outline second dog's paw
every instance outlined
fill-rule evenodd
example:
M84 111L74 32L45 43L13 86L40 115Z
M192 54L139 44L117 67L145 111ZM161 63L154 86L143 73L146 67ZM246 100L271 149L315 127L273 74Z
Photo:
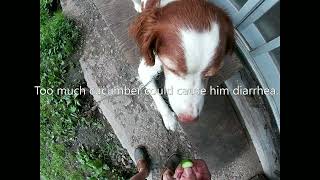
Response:
M168 113L162 116L164 124L167 130L175 131L177 126L177 122L176 118L175 113L171 112L169 113Z

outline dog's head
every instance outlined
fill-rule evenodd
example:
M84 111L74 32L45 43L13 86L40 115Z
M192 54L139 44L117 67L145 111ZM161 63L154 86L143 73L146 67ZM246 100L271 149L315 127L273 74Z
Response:
M181 1L174 1L161 8L151 8L143 10L130 27L129 31L131 36L135 39L142 55L148 65L153 66L155 62L155 53L162 62L165 75L165 85L166 89L172 89L172 92L168 94L170 104L172 108L177 115L179 120L183 122L190 122L196 120L202 109L204 102L204 97L200 90L204 88L204 78L215 75L223 65L223 58L227 55L232 53L234 42L234 32L231 20L223 10L203 0L185 0Z

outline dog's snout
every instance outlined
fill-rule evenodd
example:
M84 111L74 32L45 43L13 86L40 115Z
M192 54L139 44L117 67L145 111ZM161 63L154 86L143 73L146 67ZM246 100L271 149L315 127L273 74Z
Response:
M178 114L178 119L182 122L188 123L189 122L193 122L198 120L198 116L194 116L189 114Z

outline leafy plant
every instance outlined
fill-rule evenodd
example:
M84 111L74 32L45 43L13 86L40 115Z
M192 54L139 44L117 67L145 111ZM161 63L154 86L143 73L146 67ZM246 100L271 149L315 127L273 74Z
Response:
M76 133L78 128L81 127L99 124L94 119L84 117L81 113L81 108L80 97L77 95L59 95L54 92L51 96L45 94L40 96L40 171L42 179L83 179L87 177L90 179L123 179L117 170L108 166L104 161L106 153L99 151L93 151L89 148L83 147L79 149L71 150L72 146L75 142ZM65 83L65 77L69 70L74 65L66 60L75 52L80 37L80 31L74 23L66 18L59 9L53 13L51 9L53 0L40 0L40 72L41 88L50 88L54 91L62 87ZM112 145L108 145L106 149L112 149Z
M117 170L113 168L108 166L108 164L104 163L103 159L105 158L103 155L104 153L92 149L88 150L83 147L82 147L80 151L78 151L77 156L78 162L82 163L81 164L81 167L83 171L88 173L87 177L88 176L90 180L102 179L123 180L125 180L124 179Z

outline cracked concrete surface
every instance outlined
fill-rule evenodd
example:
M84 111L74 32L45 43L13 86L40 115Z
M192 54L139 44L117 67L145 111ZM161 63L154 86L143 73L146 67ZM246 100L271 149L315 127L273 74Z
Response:
M124 148L128 150L129 154L133 158L134 147L141 144L145 144L152 158L152 171L148 179L159 179L164 160L172 153L178 151L186 157L191 158L201 158L207 161L213 179L248 179L263 171L250 139L246 135L230 102L228 96L210 96L206 98L205 107L200 119L199 123L191 125L180 125L176 132L166 131L161 118L150 96L144 94L136 95L99 94L98 90L109 90L119 88L137 88L142 84L136 79L139 55L134 43L128 38L127 31L128 24L136 15L130 0L61 0L64 13L82 25L84 30L84 40L82 45L80 62L87 84L91 91L103 114L109 122ZM219 75L211 80L210 85L219 85L222 81L231 76L233 72L241 68L241 64L234 60L227 63Z

